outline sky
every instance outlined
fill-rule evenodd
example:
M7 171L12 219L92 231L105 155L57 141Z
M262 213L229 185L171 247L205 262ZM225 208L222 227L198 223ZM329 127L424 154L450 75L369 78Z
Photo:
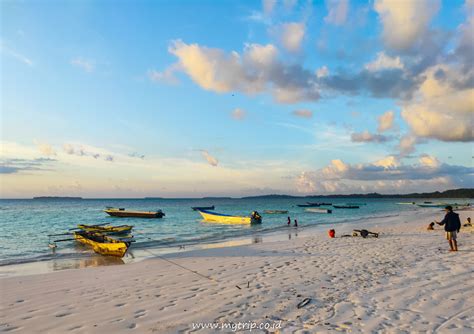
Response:
M179 1L85 1L15 1L0 1L1 116L0 191L1 198L28 198L34 196L129 197L157 196L169 197L236 196L268 194L403 193L433 191L474 186L473 146L474 86L474 1L408 0L386 0L362 1L349 0Z

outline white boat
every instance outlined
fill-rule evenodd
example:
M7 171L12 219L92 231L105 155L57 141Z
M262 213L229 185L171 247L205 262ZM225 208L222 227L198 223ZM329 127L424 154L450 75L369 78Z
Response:
M331 209L315 208L309 208L305 209L306 212L317 213L323 213L327 214L332 213L332 211Z

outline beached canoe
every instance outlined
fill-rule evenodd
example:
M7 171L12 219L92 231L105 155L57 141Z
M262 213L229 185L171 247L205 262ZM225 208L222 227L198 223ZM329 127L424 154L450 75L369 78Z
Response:
M198 210L198 211L206 222L225 224L258 224L262 222L261 216L255 211L249 216L235 216L223 214L205 210Z
M351 205L333 205L334 208L341 209L359 209L359 206Z
M129 233L132 229L134 227L130 225L126 225L114 226L108 225L104 226L100 225L90 225L80 224L76 226L83 231L92 232L98 232L110 235L115 234L117 235Z
M305 209L306 212L317 213L323 213L327 214L332 213L332 211L331 209L315 208L309 208Z
M264 210L263 212L266 214L287 214L288 212L288 210Z
M152 212L142 211L134 211L126 210L123 208L107 208L107 209L103 211L105 212L111 216L118 217L127 217L148 218L161 218L166 215L160 210Z
M131 240L126 241L112 238L99 233L94 233L83 231L73 232L74 239L81 243L92 247L95 252L102 255L119 257L123 257L127 251L131 243Z
M215 207L213 204L212 206L202 207L192 207L193 212L194 211L205 210L214 210L215 208Z

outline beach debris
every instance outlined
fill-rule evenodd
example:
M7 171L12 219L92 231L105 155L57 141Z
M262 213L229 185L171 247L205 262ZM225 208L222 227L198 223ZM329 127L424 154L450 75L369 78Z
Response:
M328 229L328 234L330 238L335 238L335 231L334 229L330 229L329 231Z
M299 303L298 302L297 308L300 309L304 307L311 302L311 298L308 297L304 299Z

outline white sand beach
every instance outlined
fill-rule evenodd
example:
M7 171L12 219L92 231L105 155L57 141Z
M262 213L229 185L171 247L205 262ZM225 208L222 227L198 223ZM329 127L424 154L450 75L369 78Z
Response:
M235 247L200 250L167 256L173 261L213 279L206 279L158 258L131 264L60 271L44 274L2 278L0 282L1 302L0 331L16 333L122 333L232 332L232 328L221 330L194 328L193 323L214 323L218 326L231 324L245 326L274 325L268 332L295 333L324 333L330 331L358 333L464 333L474 332L474 232L462 229L458 237L459 253L450 252L442 227L436 227L436 231L426 231L426 225L433 220L442 218L443 212L425 212L417 214L414 220L404 216L380 219L356 226L381 233L379 238L339 238L340 234L351 233L354 224L336 228L336 239L330 239L325 232L316 232L308 237L293 237L289 240ZM474 211L460 211L463 223L467 216L473 216ZM306 298L312 299L307 305L298 310L297 305ZM257 334L266 330L253 329Z

